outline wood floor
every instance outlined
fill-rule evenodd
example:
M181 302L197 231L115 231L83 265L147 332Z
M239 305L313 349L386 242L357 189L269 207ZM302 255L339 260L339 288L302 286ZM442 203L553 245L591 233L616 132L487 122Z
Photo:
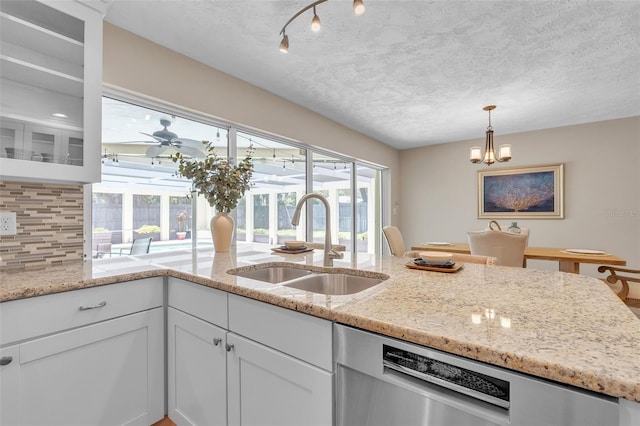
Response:
M165 416L164 419L160 420L160 421L153 424L152 426L176 426L176 424L169 419L168 416Z

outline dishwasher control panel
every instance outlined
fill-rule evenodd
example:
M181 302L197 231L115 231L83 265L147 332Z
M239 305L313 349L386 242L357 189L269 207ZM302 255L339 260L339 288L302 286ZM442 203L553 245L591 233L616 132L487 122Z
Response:
M476 398L503 408L509 408L510 403L509 382L507 381L472 371L438 360L384 344L383 349L383 363L384 367L421 379Z

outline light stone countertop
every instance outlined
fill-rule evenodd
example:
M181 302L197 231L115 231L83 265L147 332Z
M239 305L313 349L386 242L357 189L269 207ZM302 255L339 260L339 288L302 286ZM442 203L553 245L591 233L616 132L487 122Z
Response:
M468 264L456 273L442 273L409 269L405 265L410 259L346 253L344 260L334 260L334 268L359 269L364 276L372 272L388 274L390 278L381 284L352 295L342 296L327 296L226 274L227 269L293 261L299 267L322 271L322 250L301 254L275 254L257 246L241 244L230 253L213 253L211 249L185 250L118 257L21 272L0 271L0 302L157 276L169 275L319 317L522 372L640 403L640 321L603 282L597 279L568 273Z

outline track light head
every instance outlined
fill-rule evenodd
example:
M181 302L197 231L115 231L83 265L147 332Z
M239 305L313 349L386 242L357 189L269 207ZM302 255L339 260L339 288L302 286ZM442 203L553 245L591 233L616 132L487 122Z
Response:
M316 8L314 5L313 9L314 15L312 19L311 28L311 30L315 32L319 32L321 28L321 24L320 19L317 14L316 12Z
M288 52L289 44L288 36L285 34L280 44L280 48L279 48L282 53L286 53Z
M355 15L359 16L363 15L366 9L362 0L354 0L353 3L353 10Z

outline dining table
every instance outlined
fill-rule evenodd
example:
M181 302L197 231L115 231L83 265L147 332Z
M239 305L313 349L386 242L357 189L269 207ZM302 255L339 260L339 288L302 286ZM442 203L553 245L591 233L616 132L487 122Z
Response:
M557 261L559 265L559 271L579 274L580 270L580 264L584 263L625 266L627 262L623 259L614 255L594 250L582 250L561 248L543 247L526 247L524 254L525 263L527 259ZM471 254L469 244L465 243L427 243L413 246L412 245L411 250L418 251L435 251L466 254Z

